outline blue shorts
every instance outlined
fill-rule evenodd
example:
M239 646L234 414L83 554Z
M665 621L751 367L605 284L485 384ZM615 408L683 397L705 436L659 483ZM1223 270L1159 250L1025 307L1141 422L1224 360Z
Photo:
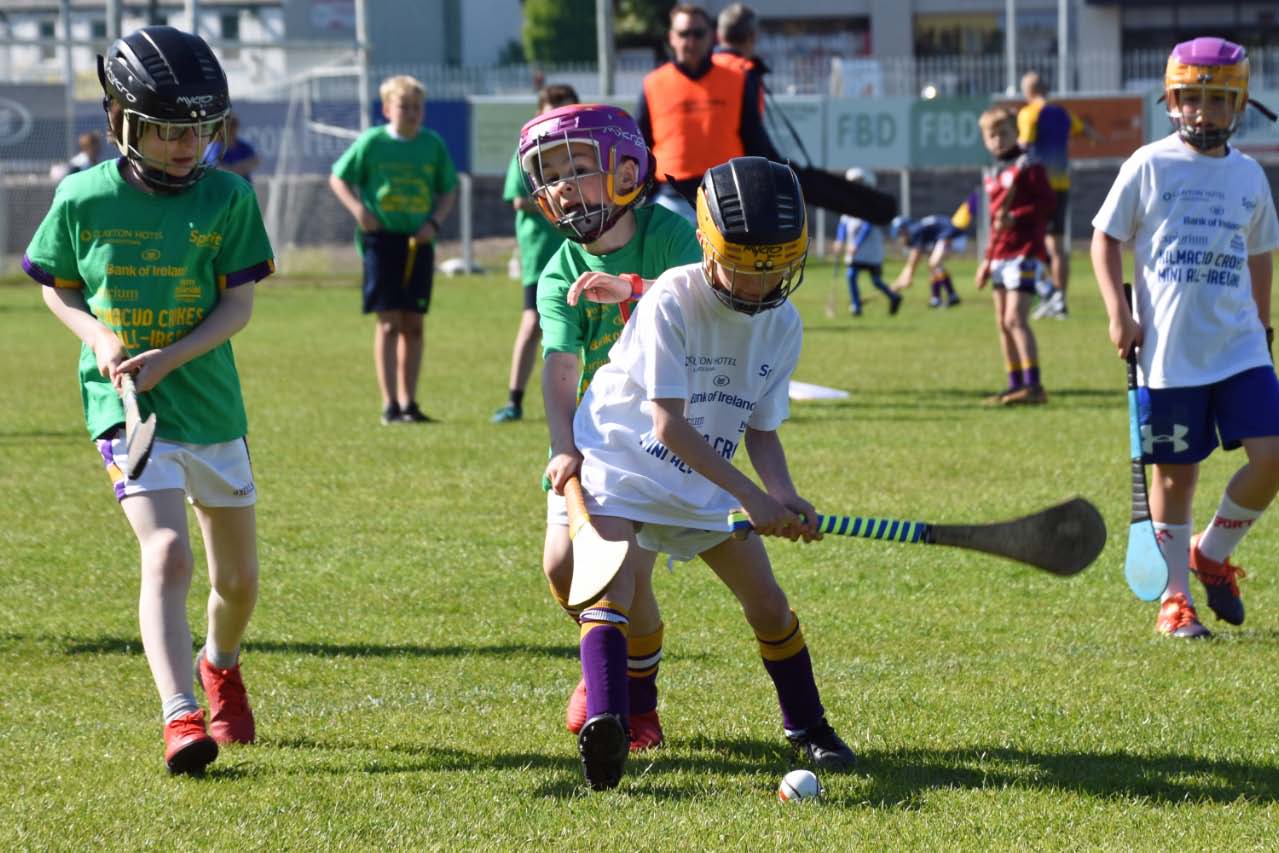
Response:
M1249 369L1209 385L1161 389L1138 388L1138 415L1143 448L1143 463L1195 464L1208 457L1218 444L1228 451L1240 447L1243 439L1279 435L1279 381L1273 367L1266 366Z
M423 314L428 312L432 293L434 262L434 246L430 243L410 242L410 235L385 232L369 232L362 235L364 276L363 287L363 313L369 313L394 310L408 311Z

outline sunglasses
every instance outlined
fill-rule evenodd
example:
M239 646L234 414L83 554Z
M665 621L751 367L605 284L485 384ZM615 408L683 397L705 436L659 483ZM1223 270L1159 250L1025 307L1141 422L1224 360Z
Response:
M708 34L708 30L703 28L694 28L689 30L675 31L675 34L679 37L685 39L700 39L705 38Z

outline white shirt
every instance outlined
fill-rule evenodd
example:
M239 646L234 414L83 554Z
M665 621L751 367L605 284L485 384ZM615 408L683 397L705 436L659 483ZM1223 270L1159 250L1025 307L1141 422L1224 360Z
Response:
M850 264L854 262L872 265L883 265L885 250L883 229L860 219L842 214L837 227L836 240L844 244L845 263ZM867 233L860 246L856 246L857 237L864 227Z
M707 282L699 263L667 270L640 301L610 353L610 361L596 373L575 415L574 440L584 458L580 477L592 511L638 521L712 530L728 530L727 513L738 506L737 499L696 472L655 438L652 417L654 399L675 398L686 400L684 416L718 454L731 461L747 430L775 431L789 414L788 386L802 345L802 324L798 311L790 302L753 316L735 312L720 302Z
M1258 317L1247 262L1249 256L1268 252L1279 246L1279 223L1266 176L1256 161L1231 147L1224 158L1198 154L1174 134L1138 149L1125 163L1092 225L1122 243L1133 239L1136 270L1137 319L1144 333L1139 362L1146 386L1158 388L1206 385L1254 367L1270 365L1264 329Z

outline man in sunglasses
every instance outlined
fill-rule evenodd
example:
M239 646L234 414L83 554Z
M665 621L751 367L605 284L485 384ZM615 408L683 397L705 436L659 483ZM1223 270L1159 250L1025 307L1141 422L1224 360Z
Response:
M713 25L709 14L699 6L680 3L671 8L668 39L673 59L646 76L636 116L638 125L655 158L658 183L655 202L677 212L696 223L691 201L706 170L743 154L761 156L777 162L782 158L770 141L762 123L758 75L748 74L743 68L712 63Z

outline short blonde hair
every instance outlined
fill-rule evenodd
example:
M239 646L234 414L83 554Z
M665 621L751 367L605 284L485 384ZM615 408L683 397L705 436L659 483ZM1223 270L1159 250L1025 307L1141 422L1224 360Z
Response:
M980 128L984 131L988 131L1002 124L1008 124L1015 132L1017 128L1016 115L1009 107L995 106L987 109L981 114L978 121Z
M385 103L397 98L416 97L421 100L426 100L426 88L420 81L410 75L396 75L384 80L379 87L379 93L381 100Z

